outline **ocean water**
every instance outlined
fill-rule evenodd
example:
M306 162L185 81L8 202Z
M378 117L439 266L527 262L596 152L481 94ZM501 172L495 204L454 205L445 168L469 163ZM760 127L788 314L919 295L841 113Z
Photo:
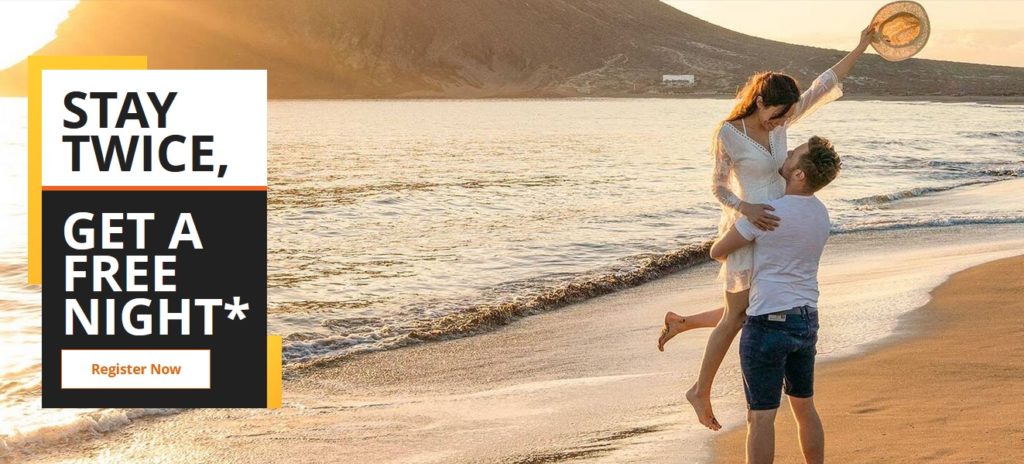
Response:
M284 336L286 373L364 352L483 332L518 318L642 283L706 259L702 245L713 237L720 208L710 197L708 144L712 129L732 104L725 100L645 99L578 99L570 100L374 101L273 101L269 108L270 177L268 242L270 332ZM790 131L790 147L815 134L832 139L845 162L841 178L820 194L831 210L835 233L957 224L1024 222L1024 212L992 199L992 208L947 212L934 208L890 208L895 203L960 187L1017 178L1024 172L1024 107L1008 105L841 101L828 106ZM25 285L25 99L0 99L0 353L0 447L14 448L80 431L114 429L141 415L171 412L164 410L40 410L39 405L39 288Z

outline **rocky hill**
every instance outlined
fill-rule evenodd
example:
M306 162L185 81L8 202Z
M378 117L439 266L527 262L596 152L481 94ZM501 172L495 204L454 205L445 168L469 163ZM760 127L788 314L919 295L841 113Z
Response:
M654 95L677 93L732 93L754 71L770 69L791 73L805 85L844 54L840 51L787 44L753 37L713 25L655 0L163 0L129 1L83 0L60 27L56 39L36 53L48 55L148 55L151 68L269 69L271 98L485 97ZM866 55L844 85L848 94L877 95L1024 95L1024 68L1004 67L926 60L891 63ZM25 94L25 64L21 63L0 73L0 94ZM661 74L695 74L698 83L694 87L666 88L660 84ZM851 47L859 31L850 30Z

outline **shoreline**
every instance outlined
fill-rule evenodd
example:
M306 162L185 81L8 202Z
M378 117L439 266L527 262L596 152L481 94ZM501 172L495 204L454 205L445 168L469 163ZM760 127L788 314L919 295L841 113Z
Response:
M431 336L425 336L391 348L356 353L339 357L330 356L286 363L284 367L285 376L300 376L312 370L333 367L371 353L402 349L417 346L424 343L437 343L475 336L498 330L527 318L545 313L558 311L570 306L640 286L698 266L716 264L707 254L714 237L708 237L704 242L687 244L681 248L659 255L656 261L619 279L592 284L573 293L575 297L561 301L538 297L548 302L542 304L526 306L514 310L514 314L502 315L499 322L487 323L474 328ZM831 231L832 237L869 232L903 231L962 226L966 227L987 225L1024 223L1020 218L1010 218L1005 221L984 221L962 220L977 205L986 201L986 196L1010 197L1024 188L1024 178L1012 177L985 182L955 186L950 188L904 198L878 206L884 210L907 208L941 208L948 216L945 220L926 223L892 225L886 224ZM1008 212L1017 211L1008 204Z
M501 329L476 336L369 354L286 381L284 408L274 411L206 409L129 421L126 427L28 448L16 455L30 462L91 462L100 457L113 462L141 462L164 455L168 462L325 462L356 462L360 461L441 463L556 462L582 458L611 463L710 462L713 458L712 437L683 406L682 394L699 362L707 330L680 335L666 353L658 353L654 344L663 311L718 304L721 297L714 266L702 265L636 287L523 319ZM834 315L826 322L844 330L830 330L825 356L839 358L862 352L897 329L888 313L902 314L927 302L927 293L950 274L976 264L1022 253L1021 223L869 232L838 236L823 264L823 306ZM734 427L742 423L742 392L734 350L721 370L713 398L721 422ZM880 324L868 332L859 331L849 309L864 307L889 311L870 316ZM882 288L896 277L899 284Z
M405 457L394 462L505 462L512 458L550 460L578 452L609 463L630 455L640 456L625 462L680 462L665 452L682 447L687 462L712 462L713 435L694 422L679 393L699 364L707 330L677 336L679 346L663 354L647 343L655 338L665 311L688 311L720 304L721 294L713 262L689 267L639 285L518 319L515 323L471 336L367 353L286 375L283 410L189 410L167 416L168 411L109 411L16 439L10 452L36 462L88 462L87 457L133 443L124 458L127 462L149 459L159 450L177 453L184 442L202 442L201 449L168 462L237 461L237 452L248 447L268 462L286 462L272 443L292 453L306 453L308 443L320 440L343 462L360 456ZM831 316L824 321L820 360L832 361L885 347L905 330L898 317L928 304L930 292L954 273L976 264L1024 253L1024 222L926 225L862 230L834 234L822 262L822 306ZM1010 179L894 202L883 209L941 209L952 222L993 198L1012 198L1024 184L1024 179ZM719 419L729 428L742 425L744 407L735 351L727 357L713 395ZM481 428L504 436L475 438L489 446L435 447L454 436L483 435ZM330 443L369 445L363 453L340 449ZM200 429L231 440L208 439L191 431ZM1020 211L1011 201L1003 208L1009 216L1019 217ZM600 399L602 411L594 411L590 397ZM0 463L9 456L0 448Z
M1024 334L1024 254L980 264L954 274L930 293L932 299L925 305L901 316L895 334L872 344L864 354L823 364L818 369L816 381L816 402L825 427L827 459L839 462L1024 462L1024 428L1004 419L1024 413L1024 400L1018 395L1005 394L1024 387L1024 358L1015 353ZM776 420L776 458L778 462L800 462L794 421L784 401ZM742 462L745 430L741 426L715 438L715 462L727 463Z

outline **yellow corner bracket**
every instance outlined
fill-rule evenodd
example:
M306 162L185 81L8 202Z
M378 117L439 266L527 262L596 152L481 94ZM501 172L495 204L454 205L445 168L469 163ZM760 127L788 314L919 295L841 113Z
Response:
M47 70L116 69L148 69L147 56L29 56L28 61L28 166L27 193L28 215L28 284L40 285L42 276L41 253L41 202L42 198L41 187L41 99L42 71Z
M272 409L280 408L282 403L282 337L274 335L267 335L267 379L266 383L267 393L267 408Z

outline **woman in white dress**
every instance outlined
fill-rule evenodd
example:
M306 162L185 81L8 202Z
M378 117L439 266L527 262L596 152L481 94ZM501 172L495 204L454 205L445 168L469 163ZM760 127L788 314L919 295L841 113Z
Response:
M874 30L873 24L862 31L858 46L834 66L823 73L801 94L794 79L786 74L764 72L753 75L737 95L738 103L715 132L711 151L714 157L713 194L723 207L718 234L725 233L742 214L762 230L772 230L779 224L779 218L771 214L771 207L763 203L783 197L786 183L778 171L787 157L787 129L824 105L843 96L841 82L868 46ZM687 398L694 408L700 422L715 431L720 427L711 409L710 392L714 377L729 347L742 326L748 304L752 262L750 246L730 254L718 277L725 282L725 307L684 317L672 312L667 313L658 345L663 352L665 343L679 333L695 328L714 327L706 347L698 380L687 393Z

